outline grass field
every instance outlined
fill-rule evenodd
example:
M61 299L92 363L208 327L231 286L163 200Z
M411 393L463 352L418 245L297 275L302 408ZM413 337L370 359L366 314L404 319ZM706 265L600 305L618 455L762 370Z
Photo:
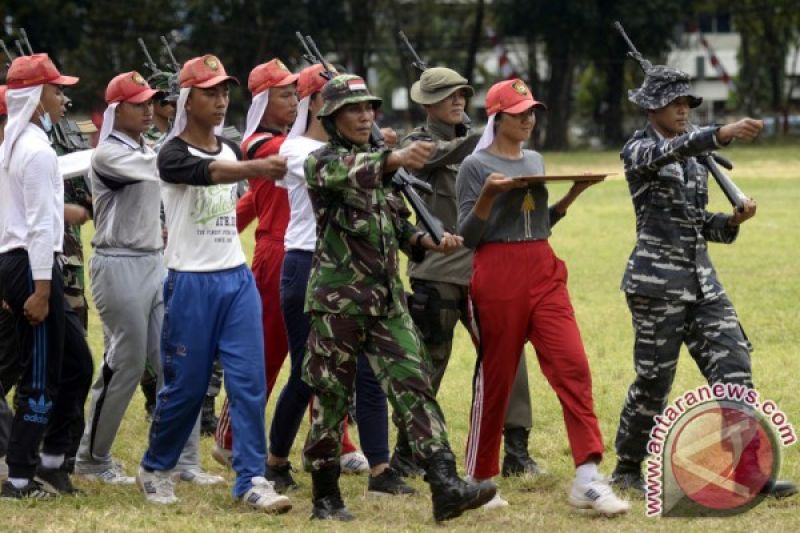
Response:
M646 519L642 500L635 502L630 516L609 520L571 511L565 499L573 471L559 404L535 364L528 365L535 416L531 450L551 474L538 480L499 480L499 487L512 506L502 511L476 511L438 527L432 520L427 487L421 480L412 481L421 494L408 499L367 498L365 477L343 477L343 494L357 521L345 525L310 522L310 478L302 472L296 476L302 488L291 495L295 507L289 514L271 518L232 502L228 486L207 490L187 485L178 486L179 505L167 508L149 506L135 487L115 488L78 482L88 495L45 503L0 501L4 531L86 531L95 530L228 531L264 528L322 531L414 531L451 529L461 531L620 531L800 531L800 498L767 502L744 515L726 519ZM754 347L753 362L755 381L762 398L774 399L800 431L800 398L797 393L797 348L800 343L800 255L797 216L800 193L800 153L797 146L735 147L726 153L738 166L732 174L743 191L759 201L758 216L745 225L739 239L733 246L713 245L710 253ZM588 190L556 228L551 243L570 268L569 286L593 372L595 404L608 451L612 449L619 411L633 374L631 320L618 285L634 240L634 217L616 152L544 153L549 173L598 170L618 172L617 176ZM474 353L467 335L459 328L452 359L439 396L448 420L453 448L463 460ZM145 448L147 431L140 393L136 393L113 451L133 474ZM687 353L682 355L672 397L702 383L702 378ZM800 446L784 450L782 476L800 481ZM97 360L103 352L100 324L95 313L91 313L90 344ZM212 439L203 439L204 467L233 478L210 458ZM712 209L729 211L723 197L715 185L711 183ZM299 449L307 429L303 425L291 459L299 465ZM609 474L614 462L612 451L600 469ZM243 238L250 253L253 245L252 227ZM564 187L551 187L551 199L563 193ZM272 395L267 416L269 422L276 395Z

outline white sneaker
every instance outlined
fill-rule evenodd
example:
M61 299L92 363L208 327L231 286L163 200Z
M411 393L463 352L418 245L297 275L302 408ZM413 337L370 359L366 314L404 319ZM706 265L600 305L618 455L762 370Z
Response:
M500 496L498 491L493 498L486 503L482 505L482 508L488 510L495 509L504 508L509 506L509 502Z
M193 483L197 485L201 485L206 486L219 484L225 482L225 478L221 476L208 473L197 467L194 467L181 470L174 470L171 475L173 481L177 482L180 481Z
M148 472L140 466L136 480L138 485L143 492L147 500L152 503L167 505L176 503L178 500L174 493L175 482L171 478L171 471L158 471Z
M280 514L288 511L293 507L288 497L276 493L272 482L263 477L259 476L251 479L252 486L241 498L242 502L247 504L254 508L271 513Z
M119 463L114 462L107 468L100 471L92 471L90 467L82 467L81 463L77 463L75 469L76 474L84 479L92 481L98 481L106 484L115 485L133 485L136 481L134 477L126 475L123 468Z
M232 468L232 451L225 449L216 444L212 452L212 458L218 463L228 468Z
M342 455L340 458L341 473L346 474L359 474L368 473L370 470L369 464L365 456L360 451L355 451Z
M574 507L581 509L593 509L599 513L609 517L626 513L630 510L630 503L618 497L604 479L597 477L588 484L579 484L576 479L573 483L569 495L568 502Z

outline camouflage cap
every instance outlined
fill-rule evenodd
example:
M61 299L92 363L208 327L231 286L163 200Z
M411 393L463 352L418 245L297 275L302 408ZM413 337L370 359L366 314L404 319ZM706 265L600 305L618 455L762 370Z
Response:
M169 91L170 87L170 83L171 73L162 71L160 71L150 75L146 81L152 88L164 91Z
M689 74L674 68L662 65L657 65L648 70L641 87L629 91L629 100L641 107L650 110L655 110L663 108L677 98L683 96L689 97L690 107L694 108L702 104L702 98L692 94L689 82Z
M464 89L470 98L474 93L474 89L468 84L468 80L455 71L451 69L443 67L433 67L425 70L422 74L419 80L412 85L410 93L411 99L418 104L427 105L434 104L443 100L460 89Z
M322 109L317 114L318 118L326 117L331 115L345 105L349 104L365 102L371 102L376 110L380 106L382 99L371 94L369 91L365 82L361 77L350 74L343 74L335 77L326 83L321 92L324 102Z

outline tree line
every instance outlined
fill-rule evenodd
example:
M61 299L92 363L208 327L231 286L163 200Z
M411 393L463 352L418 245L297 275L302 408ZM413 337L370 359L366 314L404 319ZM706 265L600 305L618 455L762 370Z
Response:
M540 125L537 139L547 150L568 148L570 125L580 121L592 124L598 136L610 145L618 145L626 136L625 119L638 112L627 103L626 91L641 82L642 75L636 64L626 58L626 45L612 28L613 21L621 20L642 53L656 62L663 62L669 49L705 14L727 14L740 35L739 72L729 107L734 111L789 117L796 78L786 77L786 65L797 64L800 47L800 0L739 0L734 3L718 0L561 0L557 2L521 0L467 1L417 0L256 0L141 0L134 2L107 0L11 0L0 7L3 39L10 45L18 36L18 28L25 27L35 50L48 52L65 71L81 76L81 82L70 94L79 110L88 111L102 107L105 84L116 73L134 68L147 75L137 37L144 39L158 63L169 64L158 37L166 35L179 62L202 53L214 53L223 61L227 70L245 82L250 67L277 56L295 70L303 67L302 52L294 31L312 35L322 51L347 70L364 76L369 70L378 76L371 89L389 99L393 87L409 87L418 76L396 35L402 28L429 65L449 65L484 89L499 79L477 59L479 52L491 46L489 29L505 43L524 43L525 55L511 54L515 69L528 81L536 97L550 106ZM233 93L231 117L243 117L249 98L245 89ZM422 118L418 109L394 112L387 106L387 118L408 124Z

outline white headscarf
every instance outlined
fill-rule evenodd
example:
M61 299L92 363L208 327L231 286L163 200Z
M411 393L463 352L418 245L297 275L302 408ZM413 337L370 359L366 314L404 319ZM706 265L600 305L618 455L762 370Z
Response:
M472 153L476 153L481 150L491 145L495 137L494 133L494 129L496 113L489 116L487 124L477 144Z
M308 95L300 100L297 110L297 116L293 125L286 138L291 138L304 135L308 127L308 116L310 105L311 95Z
M109 104L104 112L102 124L98 139L98 144L102 143L111 133L114 129L115 111L118 105L118 101L113 103Z
M266 89L253 97L252 101L247 114L246 125L245 131L243 136L243 140L247 140L256 130L260 124L268 104L269 96L269 89Z
M19 136L27 126L41 99L43 84L30 87L18 89L7 89L6 96L8 119L4 131L4 140L0 148L0 164L7 169L10 163L11 155L14 145Z
M176 112L172 127L165 137L164 144L173 138L180 135L186 127L187 123L187 116L185 110L185 105L191 90L191 88L181 88L180 90L178 99L176 105Z
M180 89L179 96L176 105L176 113L172 127L165 137L163 142L158 143L162 146L167 142L183 133L188 123L188 118L186 113L185 106L191 91L191 87ZM214 134L221 137L224 126L224 118L223 121L220 125L214 127Z

